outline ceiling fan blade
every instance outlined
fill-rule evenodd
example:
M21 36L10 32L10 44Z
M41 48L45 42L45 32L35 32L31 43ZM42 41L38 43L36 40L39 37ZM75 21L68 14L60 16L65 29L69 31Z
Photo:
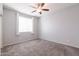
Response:
M41 7L43 7L45 4L46 3L41 3Z
M44 11L49 11L49 9L41 9Z
M30 7L34 8L35 9L37 7L33 6L30 5Z
M40 6L40 3L37 3L37 8L41 7Z
M32 13L37 11L35 10L33 11L32 12Z

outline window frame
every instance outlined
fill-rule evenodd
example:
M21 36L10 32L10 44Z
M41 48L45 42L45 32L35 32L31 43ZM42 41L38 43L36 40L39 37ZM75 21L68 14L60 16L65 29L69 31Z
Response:
M33 26L32 32L28 32L30 33L34 33L34 17L28 17L28 16L23 14L17 13L17 17L15 18L17 18L16 23L16 35L19 35L21 33L29 33L27 32L19 32L19 16L22 16L26 18L31 18L33 21L32 25L33 23L32 27Z

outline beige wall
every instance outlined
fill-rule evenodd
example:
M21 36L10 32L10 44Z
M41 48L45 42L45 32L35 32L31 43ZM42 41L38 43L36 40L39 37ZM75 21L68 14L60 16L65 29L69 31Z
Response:
M38 38L37 37L37 20L38 22L37 18L34 17L34 26L35 24L34 29L34 33L33 34L31 33L22 33L18 35L16 34L17 32L16 33L17 23L17 12L9 9L4 8L3 13L4 14L3 17L3 46L5 46L18 43L30 40ZM27 16L25 17L29 17L31 16Z
M79 48L79 4L77 5L75 5L64 9L57 12L53 14L53 11L49 12L47 12L41 16L41 18L39 22L40 29L39 32L39 37L46 40L52 41L63 44L72 46L77 47Z

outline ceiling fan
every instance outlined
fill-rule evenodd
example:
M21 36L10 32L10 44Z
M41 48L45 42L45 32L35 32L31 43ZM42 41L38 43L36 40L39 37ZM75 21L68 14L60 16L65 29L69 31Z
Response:
M45 3L37 3L36 6L30 6L36 10L32 11L32 13L37 12L40 14L42 14L42 11L49 11L49 9L48 8L44 8Z

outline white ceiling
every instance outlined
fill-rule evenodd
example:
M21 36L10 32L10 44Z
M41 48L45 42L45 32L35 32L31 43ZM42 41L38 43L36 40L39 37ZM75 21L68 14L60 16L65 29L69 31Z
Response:
M38 16L38 17L42 16L38 13L32 13L33 10L35 10L31 7L29 6L34 5L36 4L32 3L5 3L4 6L7 7L11 8L20 12L34 16ZM56 12L56 11L69 7L69 6L76 5L76 3L46 3L45 7L50 9L50 11ZM47 12L49 12L48 10Z

